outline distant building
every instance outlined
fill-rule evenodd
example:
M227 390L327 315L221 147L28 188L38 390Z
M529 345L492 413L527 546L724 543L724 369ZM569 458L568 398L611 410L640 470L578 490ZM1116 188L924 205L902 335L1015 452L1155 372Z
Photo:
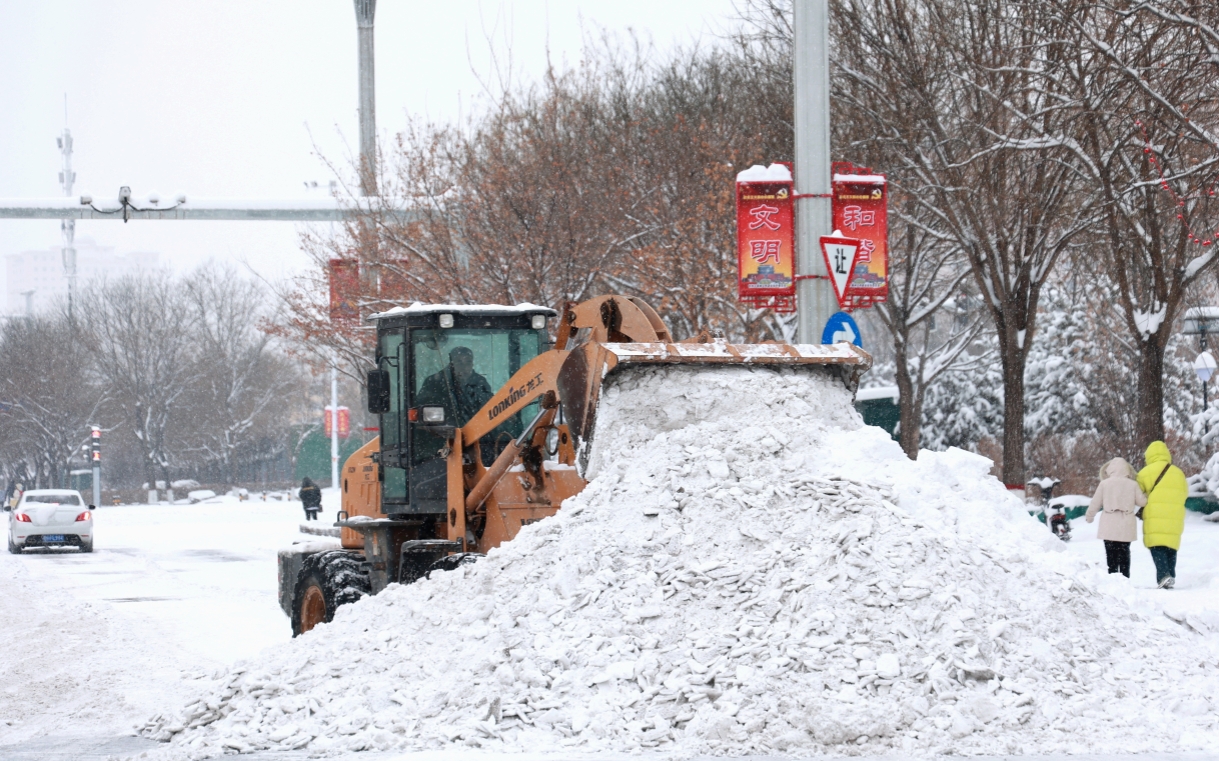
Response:
M48 309L58 300L67 296L69 284L64 273L62 249L59 245L46 249L6 254L6 314L24 314L26 307L26 298L23 294L33 291L31 302L32 310L36 312ZM160 254L154 252L137 252L117 254L113 247L99 246L89 237L78 237L74 243L77 254L78 290L83 289L91 280L114 279L142 270L154 269L157 265Z

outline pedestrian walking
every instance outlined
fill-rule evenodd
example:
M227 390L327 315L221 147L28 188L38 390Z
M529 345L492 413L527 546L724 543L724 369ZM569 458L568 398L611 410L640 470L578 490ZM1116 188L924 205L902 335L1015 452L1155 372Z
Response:
M1102 467L1099 474L1101 479L1085 515L1086 521L1091 524L1100 511L1098 536L1104 543L1107 565L1109 574L1120 573L1130 578L1130 544L1137 538L1136 511L1147 504L1147 498L1137 481L1137 475L1133 467L1121 457L1115 457Z
M1138 484L1147 496L1147 504L1140 512L1143 519L1143 543L1149 550L1156 567L1158 587L1168 589L1175 587L1176 561L1184 526L1185 502L1188 496L1188 485L1183 472L1172 464L1171 454L1164 441L1153 441L1145 452L1145 467L1138 473Z
M302 502L306 516L306 520L317 520L318 514L321 509L321 493L319 488L309 477L303 478L301 488L298 495Z

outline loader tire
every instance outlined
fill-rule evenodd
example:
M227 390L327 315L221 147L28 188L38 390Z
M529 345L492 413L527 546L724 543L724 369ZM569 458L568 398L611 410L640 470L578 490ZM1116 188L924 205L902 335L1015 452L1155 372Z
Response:
M338 606L354 602L371 593L370 580L362 568L363 556L354 552L335 550L309 555L304 559L295 590L292 609L292 628L294 637L309 631L318 624L331 622Z

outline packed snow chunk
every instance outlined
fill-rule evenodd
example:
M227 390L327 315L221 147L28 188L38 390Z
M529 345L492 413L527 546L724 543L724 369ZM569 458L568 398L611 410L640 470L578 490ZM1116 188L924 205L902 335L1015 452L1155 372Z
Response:
M989 472L990 461L964 451L923 452L912 462L882 430L864 426L841 382L826 367L624 367L606 380L585 473L589 485L553 517L524 528L516 539L479 561L339 608L334 621L232 670L190 705L147 721L142 734L167 741L165 759L259 749L303 749L316 754L476 747L498 752L631 752L654 748L682 755L994 755L1080 752L1078 722L1086 721L1089 754L1219 749L1211 696L1219 667L1193 626L1158 615L1151 620L1081 580L1081 569Z

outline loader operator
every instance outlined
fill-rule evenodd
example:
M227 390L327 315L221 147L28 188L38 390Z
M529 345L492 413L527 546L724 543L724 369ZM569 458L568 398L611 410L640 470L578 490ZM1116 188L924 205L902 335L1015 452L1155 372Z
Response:
M457 346L449 352L450 361L448 366L425 380L418 396L418 406L441 405L452 409L458 426L464 426L483 406L492 397L493 392L486 378L474 371L474 352L466 346ZM493 439L488 434L480 443L484 464L493 461L495 456Z

